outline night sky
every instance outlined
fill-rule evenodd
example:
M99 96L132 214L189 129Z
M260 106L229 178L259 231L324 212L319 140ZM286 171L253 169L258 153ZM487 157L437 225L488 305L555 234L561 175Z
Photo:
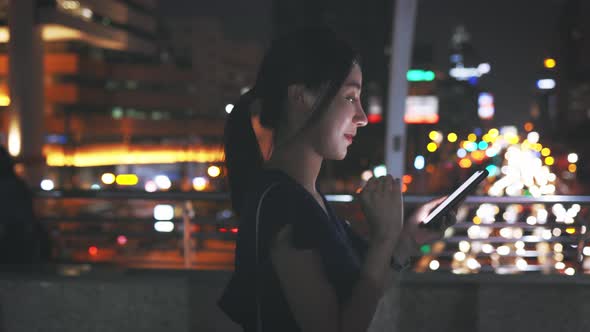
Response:
M457 25L461 24L466 27L472 38L472 44L483 60L491 64L492 72L480 80L480 85L494 94L496 103L496 119L499 124L519 124L527 119L535 89L535 83L544 57L554 55L559 47L558 23L560 18L563 0L498 0L494 1L472 0L420 0L417 19L415 41L422 43L433 43L435 63L439 68L448 68L448 47L452 32ZM260 40L265 46L272 33L270 0L219 0L215 1L195 0L163 0L161 4L161 14L168 16L211 16L219 18L231 38Z
M491 1L473 0L421 0L416 27L416 40L434 43L435 62L443 68L448 62L448 44L454 27L459 24L464 24L471 36L473 46L484 60L491 64L492 71L480 81L481 86L489 89L495 96L496 118L501 124L520 123L527 118L530 109L532 98L536 88L535 84L543 65L543 58L555 54L559 46L558 24L563 1L549 0L520 0L516 1L502 0Z

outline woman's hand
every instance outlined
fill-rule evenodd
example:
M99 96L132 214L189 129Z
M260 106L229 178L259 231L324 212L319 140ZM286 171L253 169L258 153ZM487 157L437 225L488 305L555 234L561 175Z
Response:
M361 207L367 219L369 229L370 241L377 243L394 243L397 241L403 226L403 206L401 190L401 185L399 179L395 179L390 175L386 175L378 178L372 177L363 188L360 194L360 199Z
M456 208L444 215L440 221L432 221L440 224L440 228L434 229L423 228L418 225L441 203L446 199L446 196L431 201L417 208L411 216L405 221L396 250L395 255L396 259L401 262L412 256L418 255L420 246L433 242L442 238L446 229L456 223Z

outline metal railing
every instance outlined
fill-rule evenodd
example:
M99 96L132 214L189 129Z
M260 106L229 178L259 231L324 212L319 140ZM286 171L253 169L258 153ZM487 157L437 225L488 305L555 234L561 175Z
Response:
M124 264L133 264L133 257L142 257L142 252L173 251L181 254L163 257L176 262L174 267L203 268L200 257L214 256L223 252L226 261L222 265L211 264L212 268L230 269L233 265L233 241L238 230L237 222L231 213L228 193L188 192L82 191L60 191L36 192L38 215L50 230L57 247L55 255L59 261L121 262L117 258L131 256ZM568 273L590 270L590 261L585 265L585 254L590 255L590 247L584 251L588 225L587 216L590 196L495 197L471 196L463 202L459 223L450 229L443 240L422 248L424 255L415 266L416 272L437 271L451 271L455 273L470 273L481 272L512 273L536 271ZM362 215L352 195L326 194L327 201L331 201L339 214L363 228ZM175 232L159 233L154 230L153 208L161 203L172 206L175 214L166 221L174 225ZM562 220L551 211L557 205L573 207L580 205L574 220ZM477 211L484 204L498 209L494 222L487 220L476 222ZM409 209L436 198L431 196L404 196L404 202ZM114 253L113 260L100 260L87 248L98 246ZM511 221L505 220L500 212L510 206L521 206L522 213ZM546 220L526 220L533 208L547 211ZM128 249L130 243L134 243L133 250Z

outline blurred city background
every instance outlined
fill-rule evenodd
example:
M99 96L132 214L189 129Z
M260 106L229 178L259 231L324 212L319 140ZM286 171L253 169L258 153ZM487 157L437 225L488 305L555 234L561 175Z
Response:
M385 139L394 1L376 1L184 0L0 0L0 141L15 159L15 168L32 189L35 217L48 240L45 249L51 263L162 269L233 270L234 241L240 227L230 208L222 144L224 120L238 98L252 86L260 60L273 37L305 24L327 24L359 50L363 59L363 103L370 125L360 129L345 161L326 161L320 175L320 187L340 214L364 232L363 214L351 195L371 177L385 174ZM534 273L575 275L590 271L590 247L584 246L588 222L590 171L590 23L590 2L579 0L531 0L513 1L421 0L417 7L404 116L406 130L403 187L408 208L453 189L477 169L486 168L491 174L459 210L459 223L445 234L444 240L421 248L423 255L413 268L417 273ZM11 191L5 188L3 211L16 206ZM268 133L256 126L260 141L268 139ZM73 267L65 272L76 275L81 270Z

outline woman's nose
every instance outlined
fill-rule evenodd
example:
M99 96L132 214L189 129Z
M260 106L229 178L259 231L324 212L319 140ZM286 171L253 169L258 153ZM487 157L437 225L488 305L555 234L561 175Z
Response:
M366 113L365 113L363 108L359 104L359 106L355 115L355 119L353 120L358 127L362 127L367 125L368 121L368 119Z

